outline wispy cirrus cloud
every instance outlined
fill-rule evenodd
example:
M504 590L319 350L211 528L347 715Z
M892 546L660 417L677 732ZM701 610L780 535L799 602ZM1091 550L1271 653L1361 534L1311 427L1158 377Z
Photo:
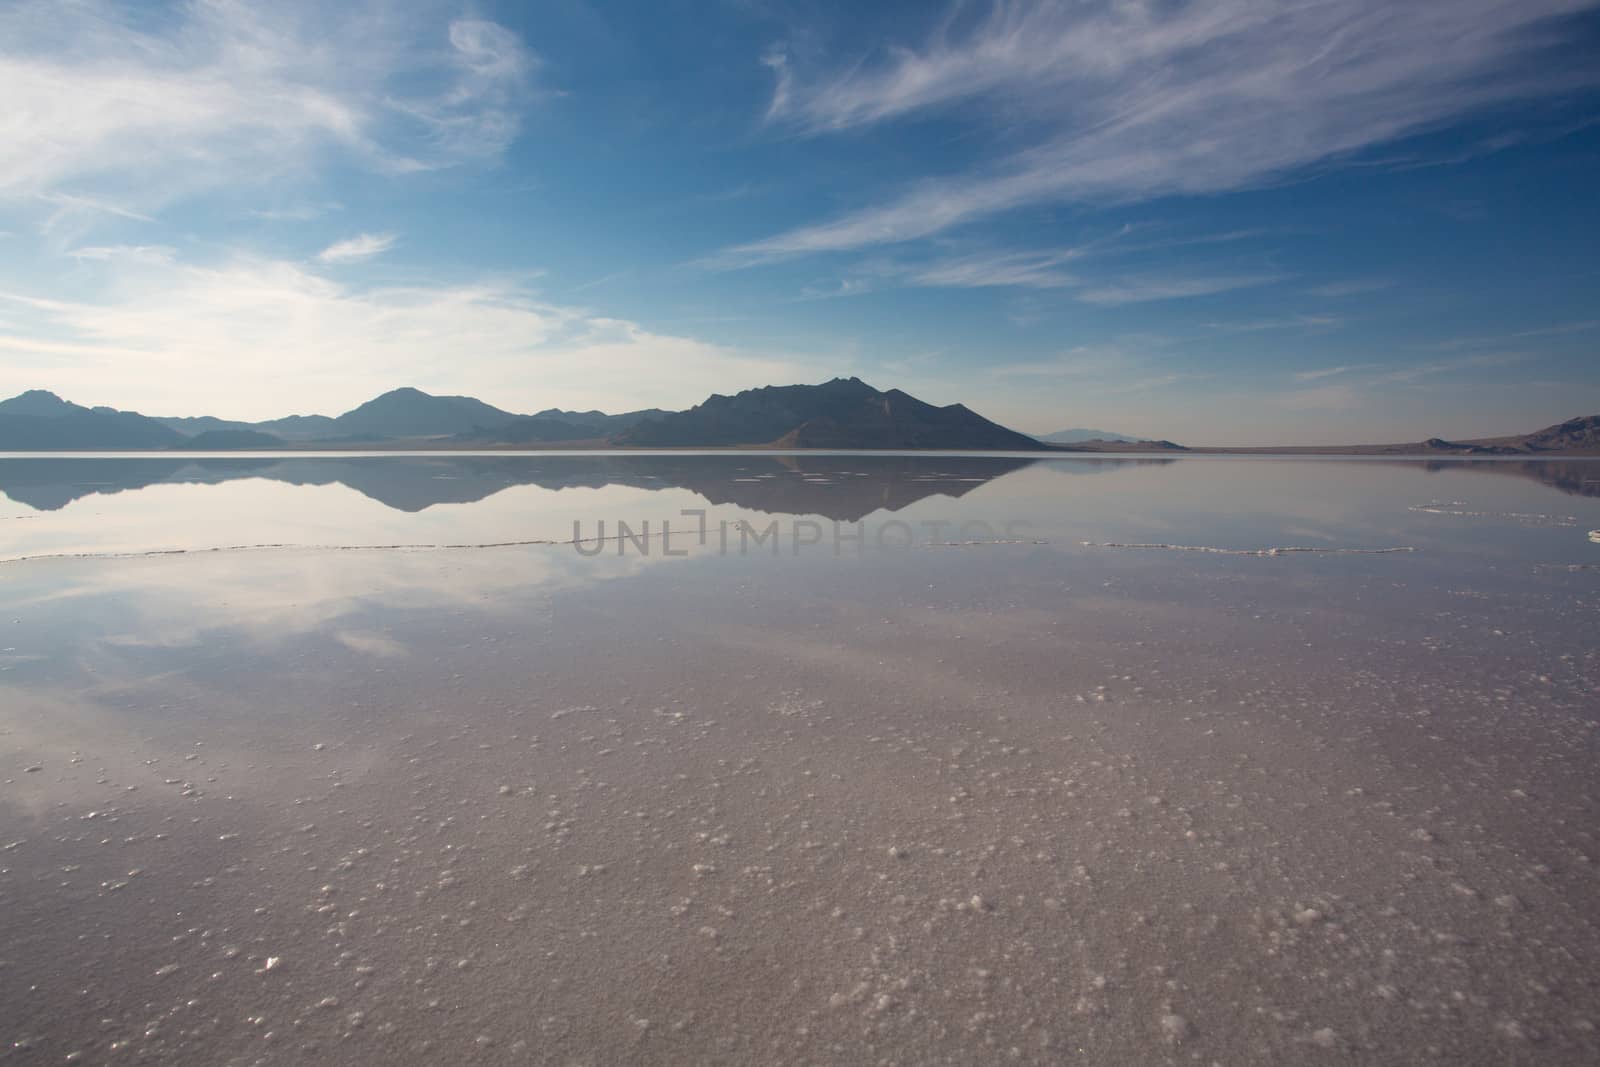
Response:
M1435 351L1448 352L1502 346L1528 340L1557 338L1579 335L1600 329L1600 320L1579 320L1514 331L1452 338L1434 343L1428 347Z
M1276 405L1295 410L1320 411L1354 411L1370 407L1381 400L1391 402L1414 387L1423 393L1449 387L1494 388L1483 380L1484 372L1507 368L1535 359L1533 352L1503 351L1459 358L1412 363L1367 363L1338 365L1296 372L1289 376L1294 386L1284 390L1268 390L1263 395Z
M944 258L918 267L910 272L910 280L915 284L932 287L1020 287L1040 289L1058 289L1080 285L1082 280L1062 267L1083 255L1078 250L1068 249L1051 251L991 251Z
M0 11L0 198L42 197L63 210L104 210L140 219L188 193L236 185L254 186L300 175L324 153L339 152L367 166L391 172L435 168L496 154L516 135L519 106L537 60L509 30L481 19L449 18L439 6L380 2L332 6L299 0L264 5L225 0L190 0L162 18L110 0L23 0Z
M1214 322L1207 324L1210 328L1226 333L1251 333L1286 330L1317 331L1331 330L1343 325L1344 319L1338 316L1323 314L1297 314L1287 316L1250 320L1226 322Z
M729 256L747 263L914 240L1025 205L1072 200L1123 202L1175 194L1206 194L1245 188L1475 115L1497 104L1594 85L1600 72L1577 45L1562 38L1560 19L1596 8L1598 0L1453 0L1449 3L1393 3L1388 0L1214 0L1210 2L995 0L975 14L959 6L919 45L898 44L866 59L852 57L835 69L803 70L781 49L764 59L778 76L768 118L813 136L930 114L955 114L982 123L1002 113L1007 131L1027 131L1028 146L965 173L927 178L887 202L732 248Z
M953 252L948 245L929 257L872 255L853 265L845 277L806 289L806 299L860 295L892 285L932 288L1008 288L1066 292L1075 300L1090 304L1113 305L1188 298L1278 282L1290 276L1279 271L1242 269L1238 262L1189 263L1184 274L1144 275L1124 272L1107 275L1105 263L1131 254L1239 240L1258 232L1184 236L1131 243L1122 241L1133 229L1126 226L1112 235L1072 246L1029 249L982 248ZM1302 316L1294 325L1308 326L1332 324L1332 316ZM1292 325L1288 320L1238 325L1238 330L1261 329Z
M397 240L397 236L391 233L363 233L354 237L338 241L323 249L316 257L321 263L336 264L364 260L381 254L392 248Z

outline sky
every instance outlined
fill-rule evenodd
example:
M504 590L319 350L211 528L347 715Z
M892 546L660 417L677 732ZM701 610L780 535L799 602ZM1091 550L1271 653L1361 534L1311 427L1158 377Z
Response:
M1026 433L1085 426L1194 444L1353 443L1515 434L1600 408L1600 0L1107 0L827 3L769 0L403 2L0 0L0 396L43 387L75 401L154 413L250 419L342 411L399 385L478 397L509 410L683 408L718 392L852 375L941 404L959 402Z

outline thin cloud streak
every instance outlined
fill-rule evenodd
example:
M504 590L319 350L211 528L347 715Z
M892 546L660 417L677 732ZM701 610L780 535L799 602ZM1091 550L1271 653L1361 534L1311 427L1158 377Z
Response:
M1344 319L1338 316L1301 314L1286 317L1235 322L1215 322L1207 324L1210 328L1227 333L1251 333L1284 330L1324 331L1338 328L1344 324Z
M1186 278L1132 278L1086 290L1077 295L1077 299L1086 303L1109 306L1205 296L1280 282L1289 276L1279 273L1206 276Z
M382 254L392 248L397 240L397 236L391 233L374 234L364 233L351 238L336 242L321 251L316 257L320 262L334 264L364 260Z
M1593 9L1598 0L1454 0L1450 3L1395 3L1385 0L1058 4L1037 0L997 0L977 20L949 20L920 48L892 48L884 59L802 77L788 57L773 65L780 79L768 116L813 136L927 114L1006 108L1007 118L1034 132L1030 147L964 175L928 179L885 204L732 248L726 257L744 264L914 240L1030 204L1066 201L1121 202L1238 190L1445 125L1506 102L1568 91L1600 82L1600 69L1561 45L1558 19Z
M1303 383L1322 380L1327 378L1339 376L1370 368L1371 364L1361 365L1344 365L1299 372L1293 375L1294 381Z

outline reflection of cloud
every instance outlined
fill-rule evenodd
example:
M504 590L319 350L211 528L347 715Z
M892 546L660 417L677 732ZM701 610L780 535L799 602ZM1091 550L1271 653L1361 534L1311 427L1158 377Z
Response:
M379 658L397 658L406 655L406 647L394 639L381 634L348 630L339 630L334 635L335 640L352 650Z
M35 616L59 610L70 614L77 626L95 629L90 643L123 649L200 647L215 633L228 632L257 648L277 646L322 633L341 647L367 655L383 655L388 648L370 621L386 614L471 610L492 614L511 610L507 605L535 590L583 581L589 572L574 565L572 550L549 547L537 551L489 550L462 553L297 551L273 553L205 554L174 557L83 562L58 568L56 586L12 605ZM601 561L637 566L631 558Z

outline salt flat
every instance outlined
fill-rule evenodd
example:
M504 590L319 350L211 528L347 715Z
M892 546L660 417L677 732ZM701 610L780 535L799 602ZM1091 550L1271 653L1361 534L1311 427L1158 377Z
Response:
M20 1062L483 1063L1591 1063L1600 1057L1600 698L1597 465L1240 459L1152 460L742 456L620 458L598 469L575 457L296 460L298 467L48 467L61 460L0 460L0 804L0 1048Z

